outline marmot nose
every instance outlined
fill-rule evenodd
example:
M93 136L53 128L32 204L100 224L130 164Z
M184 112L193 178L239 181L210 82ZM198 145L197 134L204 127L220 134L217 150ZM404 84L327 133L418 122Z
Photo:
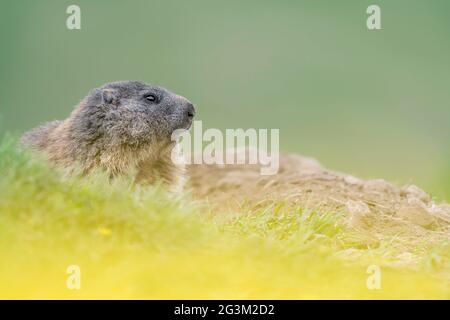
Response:
M195 109L192 103L189 103L187 104L186 113L189 119L192 119L195 115Z

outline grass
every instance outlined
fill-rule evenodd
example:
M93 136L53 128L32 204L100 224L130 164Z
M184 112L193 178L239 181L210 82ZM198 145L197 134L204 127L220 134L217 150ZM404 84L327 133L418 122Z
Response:
M363 235L349 231L341 224L341 213L320 213L299 208L289 209L281 201L262 208L242 208L242 212L217 215L204 205L192 201L188 195L177 196L163 192L159 187L140 187L125 179L109 180L102 172L84 179L63 177L41 160L35 159L16 148L14 139L4 138L0 146L0 298L51 298L70 299L74 298L197 299L226 299L375 298L450 298L450 291L448 286L450 247L447 243L419 250L419 263L397 267L393 262L399 253L394 242L388 240L375 247L361 246ZM368 265L377 264L381 269L381 290L369 290L366 285ZM66 269L71 265L79 265L81 273L81 290L69 290L65 284L69 276Z

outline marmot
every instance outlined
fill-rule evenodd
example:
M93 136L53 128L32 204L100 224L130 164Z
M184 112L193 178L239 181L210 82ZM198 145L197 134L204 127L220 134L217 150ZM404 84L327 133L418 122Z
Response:
M50 161L64 168L79 168L84 175L97 168L103 168L113 176L136 172L136 181L152 183L159 179L165 182L173 189L179 188L183 180L183 165L174 163L171 158L171 152L177 141L172 141L172 133L178 129L190 129L195 113L194 105L185 98L171 92L164 88L137 81L121 81L106 84L91 91L76 107L66 120L49 122L24 134L21 139L21 144L45 153Z

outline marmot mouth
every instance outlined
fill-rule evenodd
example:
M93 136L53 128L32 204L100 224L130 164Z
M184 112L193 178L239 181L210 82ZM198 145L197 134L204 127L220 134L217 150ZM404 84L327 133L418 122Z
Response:
M192 118L189 118L189 119L184 122L184 124L179 128L182 129L189 130L191 127L193 122Z

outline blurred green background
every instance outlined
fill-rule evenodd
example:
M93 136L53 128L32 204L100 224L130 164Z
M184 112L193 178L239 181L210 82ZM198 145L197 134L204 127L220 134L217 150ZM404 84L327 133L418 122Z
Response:
M313 156L330 168L368 178L382 177L399 184L414 183L430 191L438 198L450 200L450 1L444 0L338 1L334 0L258 1L227 0L219 1L91 1L37 1L2 1L0 23L1 50L0 55L0 133L11 132L18 134L45 121L64 118L91 88L113 80L137 79L165 86L193 101L205 127L230 128L280 128L281 150ZM379 4L382 14L382 31L369 31L366 27L366 8L371 4ZM66 30L66 7L74 3L81 7L82 30Z

